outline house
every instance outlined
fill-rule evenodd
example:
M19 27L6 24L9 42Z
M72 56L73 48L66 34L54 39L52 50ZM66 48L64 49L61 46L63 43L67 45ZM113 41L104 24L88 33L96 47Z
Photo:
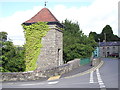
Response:
M34 16L30 19L23 23L25 25L30 25L37 22L47 22L47 25L49 25L50 30L48 31L46 36L42 38L42 41L41 42L43 46L41 49L40 53L38 57L37 62L36 62L38 67L36 67L42 69L40 70L45 69L47 69L55 67L63 64L63 33L61 29L62 27L63 29L63 26L56 18L51 12L48 8L44 8L42 9Z
M99 52L98 52L100 57L104 57L113 56L117 57L116 56L120 55L120 42L118 41L119 42L115 41L113 42L100 42L99 48Z

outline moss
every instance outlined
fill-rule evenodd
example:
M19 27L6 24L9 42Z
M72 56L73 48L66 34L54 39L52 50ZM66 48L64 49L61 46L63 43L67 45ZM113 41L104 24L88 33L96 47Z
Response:
M40 50L42 46L41 41L44 36L46 36L47 32L50 30L49 27L46 22L39 22L31 25L27 25L29 26L23 24L22 27L23 25L25 37L26 38L25 49L25 58L26 64L25 62L26 66L26 71L31 71L36 69L37 67L36 61L37 61L39 53L40 55Z

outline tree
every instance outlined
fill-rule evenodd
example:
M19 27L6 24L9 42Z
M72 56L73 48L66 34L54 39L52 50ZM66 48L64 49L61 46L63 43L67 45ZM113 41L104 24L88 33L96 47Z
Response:
M0 32L0 41L6 41L7 39L7 34L8 36L7 32Z
M114 35L113 36L113 31L110 25L106 25L103 29L101 33L101 39L104 40L105 40L105 34L106 36L106 41L113 41L113 39L112 39Z
M26 70L25 69L25 65L24 62L25 64L24 59L24 49L21 49L21 50L17 47L14 46L12 41L7 41L7 33L5 32L0 32L1 37L2 37L0 41L1 43L0 49L1 51L0 60L1 58L0 65L0 71L5 72L18 72Z
M102 43L104 39L105 41L105 36L106 38L107 43L108 42L113 41L120 41L120 38L116 35L113 34L113 31L111 26L110 25L106 25L102 30L103 31L99 34L98 34L95 32L91 32L88 34L93 36L95 41L98 42L100 41L98 40L99 38Z
M65 27L63 34L63 55L64 53L63 58L65 62L67 62L76 58L81 58L90 57L92 53L92 50L93 52L95 45L96 47L96 43L93 38L94 37L89 36L91 37L88 37L85 35L84 34L80 28L78 24L79 23L74 23L71 21L67 20L66 19L64 23L63 23Z
M100 34L98 34L95 32L90 32L89 35L91 37L93 37L96 42L98 42L100 37Z

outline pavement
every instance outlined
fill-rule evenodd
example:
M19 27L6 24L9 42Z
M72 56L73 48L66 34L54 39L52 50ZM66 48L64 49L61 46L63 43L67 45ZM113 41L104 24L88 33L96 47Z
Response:
M67 73L61 75L61 78L72 76L83 72L92 68L91 64L88 64L81 66L78 68L74 69L71 71Z
M77 74L79 74L92 68L91 64L87 64L82 66L81 66L78 68L76 68L69 72L61 75L53 76L49 78L48 77L48 81L52 80L56 80L62 78L64 78L76 75Z
M91 64L90 63L79 67L80 68L76 68L69 72L61 75L55 76L50 77L48 80L48 81L52 80L56 80L62 78L70 78L84 75L92 72L93 71L94 71L102 66L104 62L102 60L99 65L95 67L91 66Z

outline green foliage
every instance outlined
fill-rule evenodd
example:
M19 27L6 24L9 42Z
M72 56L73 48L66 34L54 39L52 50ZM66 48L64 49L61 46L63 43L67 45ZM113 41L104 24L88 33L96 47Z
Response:
M76 58L83 58L90 57L92 53L92 50L93 52L95 45L96 47L96 43L93 38L94 37L88 37L82 33L82 32L79 27L78 23L74 23L70 21L66 20L65 21L63 24L65 25L65 27L63 35L63 54L64 54L63 56L64 62L67 62Z
M98 42L100 41L98 40L99 38L102 43L104 39L105 41L105 33L106 35L106 41L109 41L107 42L112 41L120 41L120 38L116 35L113 34L113 31L111 26L110 25L106 25L103 29L101 33L99 34L98 34L95 32L91 32L90 31L89 36L93 36L96 42Z
M113 34L113 31L110 25L106 25L103 29L101 33L104 34L104 33L109 34Z
M98 38L100 38L100 34L99 36L96 32L91 32L90 31L89 36L94 38L95 41L98 41Z
M1 32L0 33L3 33L1 35L4 35L1 37L6 37L3 39L6 39L6 40L1 39L0 42L1 44L0 49L1 53L0 58L1 59L0 62L0 71L3 72L21 72L25 71L25 67L24 56L24 50L21 46L21 50L19 47L15 47L12 42L13 41L7 41L7 37L7 33L5 32L3 32L5 33Z
M49 28L49 27L46 22L37 22L39 23L35 23L30 25L23 25L25 24L22 25L24 29L26 41L25 48L25 57L26 71L30 71L35 70L37 66L36 63L36 62L38 58L39 53L40 55L40 49L42 46L41 41L43 36L44 37L50 29Z
M6 41L7 39L7 35L9 35L5 32L0 32L0 41Z

